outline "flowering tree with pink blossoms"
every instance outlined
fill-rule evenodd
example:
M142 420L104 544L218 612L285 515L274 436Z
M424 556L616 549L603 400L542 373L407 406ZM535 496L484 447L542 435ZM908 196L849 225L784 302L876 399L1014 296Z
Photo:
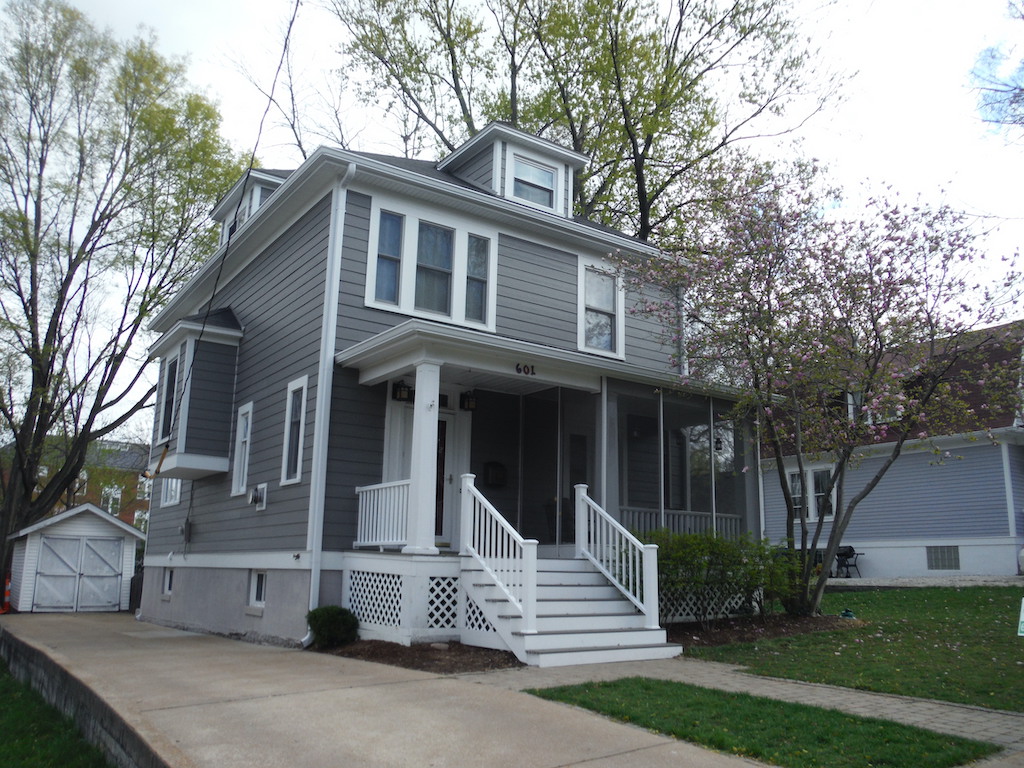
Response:
M993 278L966 219L952 209L872 200L852 220L836 216L838 197L821 187L819 170L807 164L783 169L746 165L733 175L732 188L708 211L713 217L681 223L675 235L665 235L663 259L627 266L630 277L648 298L634 310L657 318L679 359L673 361L689 382L706 381L734 386L741 394L736 413L756 420L764 456L770 458L786 504L786 542L798 566L787 611L803 614L817 613L829 570L815 565L814 552L823 549L823 562L831 564L857 506L876 486L910 442L927 447L934 436L967 432L984 435L986 427L1005 422L1018 406L1021 326L1004 323L1015 306L1018 278L1009 262ZM790 488L789 471L804 477L805 462L827 460L834 466L825 489ZM847 470L868 456L881 459L870 479L851 488ZM804 512L815 498L831 508L809 518Z

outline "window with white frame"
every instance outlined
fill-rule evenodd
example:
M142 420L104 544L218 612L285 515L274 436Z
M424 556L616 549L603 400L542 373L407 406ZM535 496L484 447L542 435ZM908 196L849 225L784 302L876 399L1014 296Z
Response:
M451 302L454 244L455 230L420 220L418 233L416 279L415 284L415 309L437 313L447 316L451 315Z
M379 220L374 298L378 301L398 305L400 296L400 281L404 216L381 210Z
M136 498L140 501L147 501L151 498L152 490L152 478L140 477L137 484Z
M558 174L556 169L531 159L516 155L513 161L513 171L512 196L532 205L554 210L556 202L556 188Z
M833 471L831 467L806 469L803 475L799 472L789 472L790 490L794 504L794 512L797 518L804 517L804 483L807 482L808 498L812 512L807 519L816 520L819 514L826 518L832 517L834 513L834 488L828 493L828 485Z
M181 478L163 478L161 482L161 506L171 506L179 503L181 496Z
M623 358L624 319L622 294L618 277L599 263L581 260L579 278L579 348Z
M160 404L160 411L158 437L158 441L164 441L169 439L173 427L176 403L176 393L179 363L179 357L175 355L166 359L163 366L163 389Z
M288 384L287 395L281 484L285 484L297 482L301 479L302 461L305 425L306 397L309 376L305 376Z
M232 486L232 495L237 495L245 493L248 483L248 469L251 444L253 409L253 403L249 402L239 408L237 414Z
M266 597L267 575L266 571L250 571L249 596L249 606L265 607Z
M121 506L122 490L120 486L106 486L102 489L101 500L101 507L111 514L115 516L119 514Z
M163 581L161 590L162 594L167 596L171 595L173 591L174 573L174 568L163 568Z
M401 215L385 208L375 208L376 225L371 227L370 254L377 254L367 262L366 305L415 316L492 329L494 325L494 274L496 267L495 237L481 231L467 220L446 212L425 209L411 210Z

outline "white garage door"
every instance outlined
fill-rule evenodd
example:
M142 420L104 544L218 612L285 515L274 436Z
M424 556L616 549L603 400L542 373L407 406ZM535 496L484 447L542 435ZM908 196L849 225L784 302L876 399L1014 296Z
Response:
M33 609L38 611L117 610L120 604L122 554L123 540L119 538L42 536Z

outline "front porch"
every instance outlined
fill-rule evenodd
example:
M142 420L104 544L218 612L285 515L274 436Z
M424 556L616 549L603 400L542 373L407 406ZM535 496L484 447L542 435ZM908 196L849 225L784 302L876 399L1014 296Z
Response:
M755 473L744 472L752 449L749 427L728 418L728 403L705 394L677 395L649 379L612 379L610 372L639 376L641 371L622 363L412 320L338 354L337 363L358 370L360 385L376 386L386 399L380 481L356 487L356 526L343 570L345 603L360 618L363 636L408 643L447 639L512 650L528 664L581 663L584 658L642 658L644 653L666 653L659 617L656 548L644 546L634 534L665 526L680 532L708 530L732 537L757 528ZM568 649L590 648L573 658Z
M475 487L473 474L461 477L461 529L464 534L461 554L442 553L432 556L386 551L347 553L342 602L360 619L361 637L404 643L456 640L466 644L512 651L523 663L546 666L677 656L681 648L666 643L665 631L660 628L657 581L657 546L642 544L595 503L581 484L575 488L575 528L578 533L574 558L539 558L537 539L524 539ZM363 492L384 512L378 517L389 522L360 529L377 531L394 546L399 546L397 522L403 518L400 509L390 509L385 500L400 498L404 484L389 484Z

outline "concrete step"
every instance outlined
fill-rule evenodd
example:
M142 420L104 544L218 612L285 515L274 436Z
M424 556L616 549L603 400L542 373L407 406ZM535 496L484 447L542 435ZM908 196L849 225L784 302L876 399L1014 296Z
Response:
M521 638L526 652L541 650L556 650L560 648L582 648L616 646L642 646L666 643L666 632L661 629L647 629L642 628L621 628L581 630L550 630L527 634L520 631L511 632L513 636Z
M612 646L577 648L564 648L526 652L527 659L525 663L541 667L552 667L623 661L632 661L674 658L682 652L682 646L668 643L658 643L649 645L633 646Z
M577 613L573 614L555 613L539 613L536 619L538 631L589 631L617 629L644 629L645 616L637 613L627 614ZM507 621L512 631L520 631L522 627L522 618L517 614L499 614L499 620Z

